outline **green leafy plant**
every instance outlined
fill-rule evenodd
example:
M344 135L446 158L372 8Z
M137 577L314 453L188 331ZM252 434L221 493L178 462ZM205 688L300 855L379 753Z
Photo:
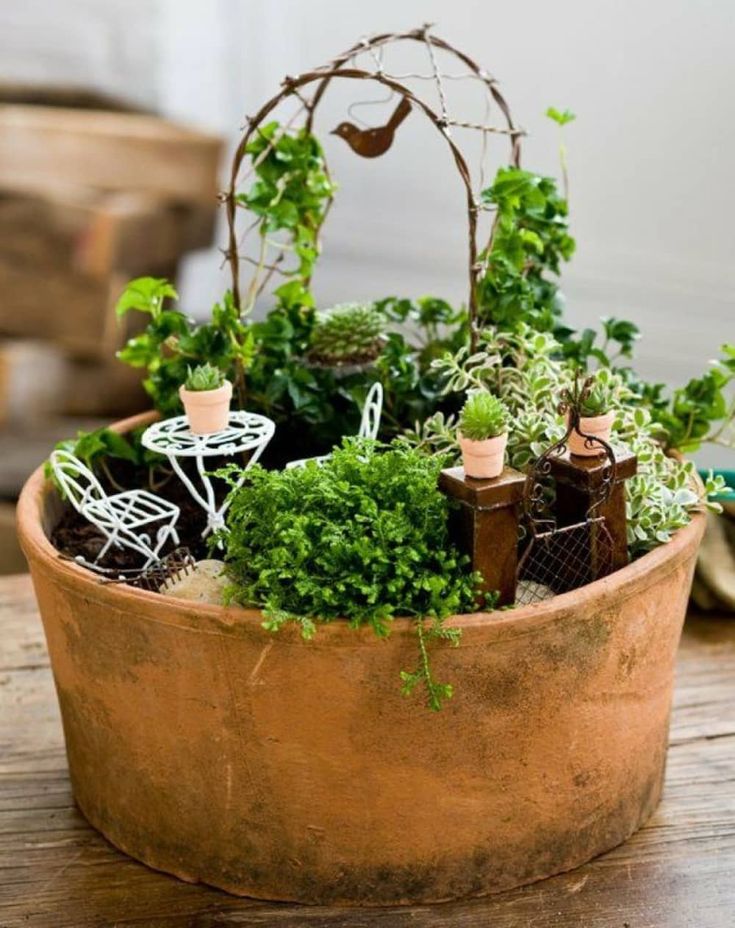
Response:
M449 543L447 532L448 502L436 485L441 463L405 446L393 445L384 450L367 440L347 439L321 467L314 464L278 472L251 467L245 485L231 492L224 543L234 602L263 608L266 628L275 631L288 621L297 622L305 639L313 636L319 623L345 618L355 627L370 625L378 636L388 636L394 616L415 616L420 655L418 669L402 674L404 693L412 692L419 683L425 688L428 706L436 710L451 693L451 686L435 681L428 660L427 644L434 639L457 643L458 632L442 624L446 616L473 609L476 578L468 573L466 562ZM220 473L234 485L242 472L232 466Z
M140 442L141 428L125 436L108 428L101 428L90 432L79 431L76 437L59 441L55 446L55 450L65 450L76 456L91 470L101 475L112 489L119 490L126 489L118 482L111 469L111 463L117 461L126 462L136 467L148 468L148 482L151 486L155 482L153 472L165 462L165 458L144 448ZM45 477L53 481L57 489L63 493L63 489L56 480L50 464L47 460L44 466Z
M459 429L463 437L475 441L481 441L501 435L507 431L509 419L507 407L499 398L484 390L476 390L469 395L462 409L459 420Z
M593 377L588 391L583 393L581 397L579 407L581 415L587 417L596 417L604 415L612 409L614 401L614 384L608 380L607 371L603 371Z
M709 442L731 448L735 447L735 397L733 389L735 385L735 344L726 344L721 347L722 358L712 362L710 368L701 377L692 379L683 387L675 389L670 396L666 395L662 385L641 390L642 395L649 400L653 419L660 430L663 443L669 449L673 448L683 452L692 452L697 450L703 442Z
M495 212L490 241L479 257L483 269L477 284L479 320L481 324L494 324L506 329L512 329L522 322L544 331L553 329L562 312L562 307L557 280L561 262L570 259L575 247L574 239L569 235L566 200L558 193L554 180L514 167L500 168L492 185L481 193L481 202Z
M567 109L561 111L553 107L549 107L546 111L546 116L557 124L559 128L559 156L563 185L564 197L568 203L569 193L568 173L567 160L567 150L563 135L563 127L576 120L576 115Z
M374 360L382 349L385 319L382 313L371 304L345 303L318 314L310 336L307 356L312 362L328 365L337 365L345 363L358 363Z
M119 316L133 310L149 315L149 323L143 332L131 338L118 354L118 358L133 367L146 369L147 375L142 383L157 409L165 415L175 415L182 410L177 389L186 382L190 367L207 363L221 370L237 387L241 404L244 396L245 374L253 359L254 341L252 328L242 320L228 291L221 303L213 308L211 322L197 324L166 302L178 298L175 289L165 280L139 277L128 284L116 305Z
M220 369L206 362L193 368L189 367L185 384L187 390L198 392L217 390L225 383L225 379L224 375Z
M256 216L260 244L258 258L253 260L255 268L244 302L244 313L250 311L256 299L274 275L285 278L286 282L274 292L284 305L314 305L309 286L314 266L319 254L319 232L336 189L329 176L321 145L315 137L305 129L292 132L274 121L258 128L256 135L247 146L255 179L249 190L238 195L237 202ZM284 263L286 257L293 257L293 261Z
M477 352L470 354L467 347L434 362L434 368L442 376L446 393L460 395L472 390L489 390L502 399L510 413L508 455L511 466L524 470L551 445L563 437L566 427L558 409L559 399L565 389L573 389L578 367L563 357L559 343L549 332L537 333L522 323L514 333L488 327L482 332ZM689 521L691 511L705 507L718 511L719 505L708 501L710 496L719 492L725 481L712 475L701 485L695 476L693 464L668 456L658 437L659 429L649 408L637 404L638 396L620 372L602 368L596 376L607 392L610 408L614 411L613 440L627 446L638 457L638 474L626 483L629 545L632 556L638 556L667 541L671 535ZM406 435L405 441L429 453L437 450L444 458L449 446L446 438L453 424L442 416L434 416ZM459 452L452 448L456 461Z
M568 109L561 111L553 107L548 107L546 111L546 116L553 120L555 122L561 127L575 120L577 116Z

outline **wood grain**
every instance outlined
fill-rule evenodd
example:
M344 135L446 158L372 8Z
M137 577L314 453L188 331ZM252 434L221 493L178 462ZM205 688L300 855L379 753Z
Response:
M40 624L28 576L0 578L0 927L79 928L111 926L149 928L221 928L225 926L307 926L311 928L417 928L572 928L732 928L735 906L735 621L690 617L682 641L664 801L650 824L624 845L576 871L530 886L485 899L444 905L378 909L336 909L250 901L158 874L120 854L87 825L73 805L67 774L60 722Z
M213 202L217 194L217 175L222 144L218 137L149 115L9 104L0 109L0 186L7 189L31 189L53 178L60 184L95 187L103 190L144 192L179 202Z
M110 359L132 331L115 317L114 306L127 280L140 274L175 275L176 264L186 252L207 247L213 239L216 210L216 201L206 204L196 202L176 204L146 194L127 192L101 192L93 189L58 186L32 192L0 191L0 333L5 336L51 341L72 357L87 360Z

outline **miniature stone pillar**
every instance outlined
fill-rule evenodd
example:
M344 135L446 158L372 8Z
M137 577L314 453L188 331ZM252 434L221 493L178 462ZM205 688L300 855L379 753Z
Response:
M472 570L479 571L483 579L479 590L483 593L495 591L499 593L498 605L509 605L515 602L519 522L525 475L507 466L499 477L491 479L476 479L466 477L462 466L441 471L439 483L440 489L460 506L451 514L450 531L457 546L470 557Z
M607 456L593 457L575 456L566 451L561 455L550 455L551 474L556 482L556 515L558 526L562 527L586 521L588 512L601 491L606 468L610 466ZM627 523L625 501L625 481L637 472L637 458L632 452L622 449L614 449L616 464L615 479L608 499L595 508L593 515L604 517L612 542L612 572L628 564Z

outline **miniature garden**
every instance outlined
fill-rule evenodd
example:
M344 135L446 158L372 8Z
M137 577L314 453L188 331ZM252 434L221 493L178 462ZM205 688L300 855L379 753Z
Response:
M366 901L448 898L503 888L571 867L631 835L656 804L665 754L652 747L666 730L673 658L702 527L687 529L724 481L698 473L688 456L704 442L733 440L735 344L686 385L674 389L639 378L632 363L638 326L615 317L578 332L565 322L559 275L576 250L569 217L565 147L561 144L560 182L520 166L521 136L495 79L426 28L364 41L321 69L285 79L277 95L248 120L222 201L228 220L227 260L233 281L206 321L195 322L179 311L173 283L149 276L130 281L117 303L118 315L137 314L142 324L118 356L141 371L154 412L61 443L47 461L41 506L57 513L43 522L54 560L34 540L39 577L62 565L64 593L45 594L49 604L71 597L63 621L88 622L105 653L129 661L125 699L146 715L155 704L178 732L178 695L220 708L210 689L221 686L222 716L168 745L162 766L130 790L165 787L173 753L192 766L203 730L228 739L233 716L249 731L257 717L267 733L232 742L228 777L197 779L184 822L197 822L203 795L242 767L241 803L249 802L251 749L282 773L285 806L302 787L289 774L309 757L309 804L344 817L342 857L285 829L299 860L315 855L316 882L269 857L267 841L244 863L239 842L225 843L201 865L163 840L152 852L128 807L111 816L86 772L76 789L84 812L124 849L164 870L266 898ZM387 296L373 301L320 305L314 290L324 225L337 190L314 119L330 83L373 81L392 94L386 125L354 134L342 125L333 133L360 158L387 157L416 119L428 119L449 151L466 200L470 247L467 304L454 306L438 296ZM322 794L337 756L353 757L356 779L364 776L385 743L400 760L393 787L412 823L402 847L424 860L435 839L422 824L428 808L448 824L487 801L487 817L525 815L525 792L511 811L496 808L509 787L532 794L556 762L570 764L581 750L598 753L612 793L631 794L628 807L589 792L588 821L604 823L583 838L524 846L519 837L534 816L489 839L497 873L469 841L437 875L409 876L396 863L393 813L364 822L353 799ZM496 124L452 118L440 54L461 65L486 93ZM335 861L362 857L362 835L372 829L395 880L326 877ZM428 52L424 97L387 69L384 51L407 39ZM120 759L121 778L133 778L163 749L154 728L120 718L136 763ZM462 152L463 133L505 146L493 177L479 188ZM122 697L116 683L99 719L70 722L83 745L90 725L98 734L83 756L95 768ZM450 789L438 796L426 770L452 771L455 738L464 747L457 796L469 798L459 812ZM276 652L282 661L263 703L244 695ZM310 728L315 705L326 720L296 756L272 754ZM621 696L614 722L580 675L586 666L597 687ZM136 682L147 636L161 638L148 663L159 683ZM633 653L650 655L623 681L607 678L606 648L614 667L628 667ZM524 687L523 722L503 744L517 687ZM630 725L630 700L654 692L639 715L650 727ZM418 734L409 759L395 739L407 725ZM93 700L100 695L97 659L84 666ZM560 834L566 793L552 790L559 808L548 834ZM547 113L564 133L574 114L550 108ZM486 816L472 812L456 835L472 834ZM156 791L175 831L183 814ZM415 795L404 790L422 756ZM232 826L229 785L222 828ZM210 841L206 827L185 844ZM180 623L190 637L174 647ZM126 651L126 622L137 637ZM220 770L219 745L208 762Z
M195 574L197 562L221 560L220 583L206 586L206 596L263 610L265 628L275 631L288 621L298 624L305 639L313 638L320 623L343 620L387 637L395 616L414 616L418 640L418 665L402 673L404 694L422 685L428 705L437 710L455 685L432 678L429 643L442 639L457 645L458 632L443 624L449 615L491 609L497 597L473 568L477 560L450 535L450 515L457 502L439 488L440 472L461 462L468 480L493 480L508 466L534 482L539 459L568 450L573 459L608 456L613 467L617 448L635 456L638 468L626 483L625 513L628 554L634 559L669 540L722 485L721 478L698 479L692 464L681 457L706 441L724 441L735 412L725 396L735 374L735 346L729 345L701 377L675 390L640 380L631 364L638 328L627 320L603 319L598 330L573 331L564 321L559 275L575 250L564 188L518 165L521 132L510 125L511 160L475 198L470 207L472 229L482 217L490 222L488 242L473 255L469 306L452 306L439 297L394 297L321 308L312 293L322 227L338 188L311 123L314 106L306 105L307 126L298 129L259 117L251 120L237 153L231 187L226 195L233 285L203 324L194 322L176 308L177 293L170 281L145 277L131 281L120 298L116 312L142 314L147 324L119 354L120 361L145 371L145 387L162 422L129 430L104 429L61 443L48 466L48 474L71 505L51 536L59 551L108 581L140 583L152 567L167 562ZM243 287L235 227L242 215L259 243L251 280ZM255 304L275 281L270 309L260 321L253 318ZM570 419L563 400L588 378ZM549 108L547 116L564 126L574 115ZM373 391L373 426L365 421L369 391ZM288 79L278 100L298 91ZM518 545L526 545L521 512Z

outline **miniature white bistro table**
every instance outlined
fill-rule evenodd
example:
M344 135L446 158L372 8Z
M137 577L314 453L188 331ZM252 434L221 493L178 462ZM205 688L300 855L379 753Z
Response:
M275 432L275 423L264 416L243 411L230 411L227 427L221 431L205 435L197 435L190 430L186 416L180 416L159 421L148 427L141 437L142 445L150 450L166 456L175 472L196 502L200 505L207 515L207 523L201 537L205 537L211 532L224 528L224 517L228 503L217 505L214 489L205 464L207 458L219 456L230 456L249 451L252 453L237 483L238 488L244 481L246 472L259 458ZM182 459L191 459L195 461L201 487L199 489L182 467Z

